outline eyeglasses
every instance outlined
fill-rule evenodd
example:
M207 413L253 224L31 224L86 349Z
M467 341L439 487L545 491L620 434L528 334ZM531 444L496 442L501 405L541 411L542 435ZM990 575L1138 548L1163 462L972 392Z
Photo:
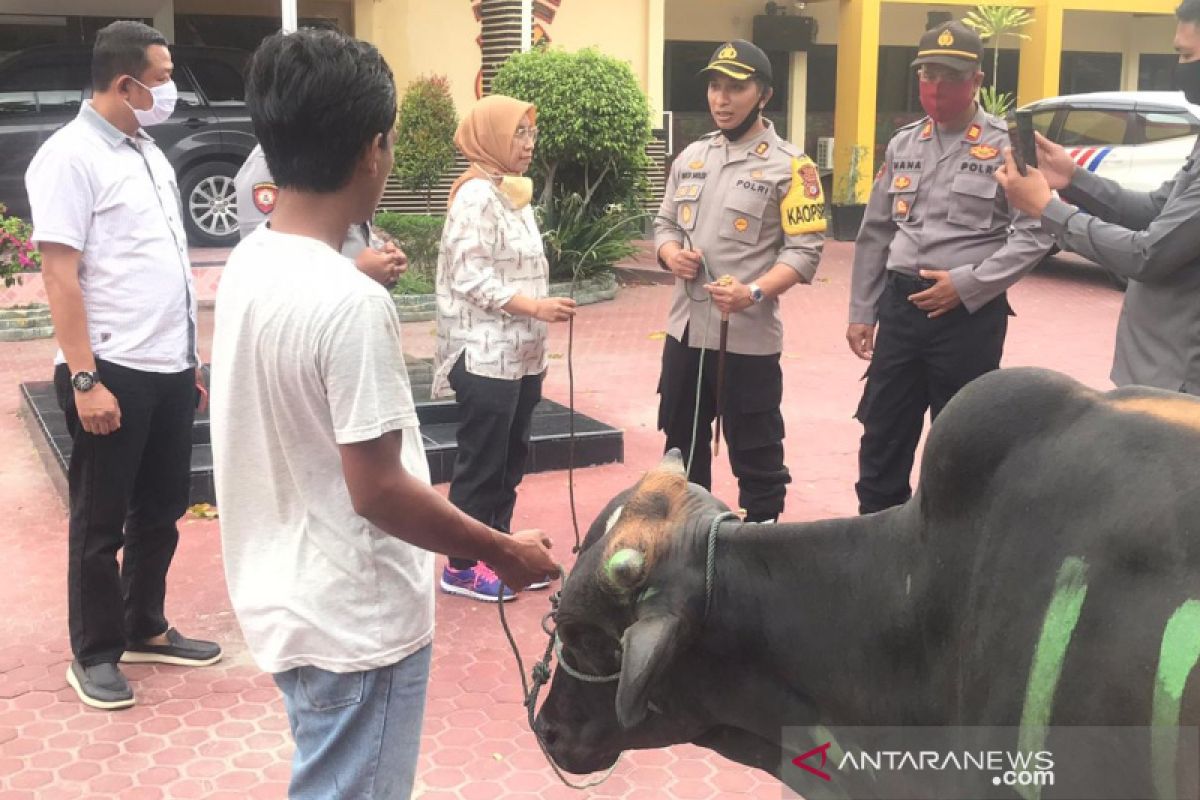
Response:
M940 82L962 82L970 79L970 74L945 67L937 67L931 68L925 64L917 68L917 74L920 81L929 83Z
M535 144L539 135L539 129L536 127L527 128L524 126L519 126L514 135L514 139L523 140L527 140Z

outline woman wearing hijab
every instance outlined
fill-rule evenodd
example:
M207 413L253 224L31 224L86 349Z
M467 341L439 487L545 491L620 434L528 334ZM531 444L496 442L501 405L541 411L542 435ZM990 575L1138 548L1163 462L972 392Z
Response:
M519 483L523 478L533 410L540 399L546 364L547 323L567 321L576 313L573 299L548 297L548 265L531 205L532 181L523 175L531 163L537 135L535 106L509 97L494 94L479 101L457 128L455 143L471 165L451 186L447 218L440 245L437 274L438 334L432 394L435 398L455 392L460 410L457 453L448 497L452 503L470 516L498 530L509 531ZM493 603L499 599L502 584L487 564L451 558L439 581L443 591ZM504 586L505 600L515 595ZM549 581L529 587L545 588Z

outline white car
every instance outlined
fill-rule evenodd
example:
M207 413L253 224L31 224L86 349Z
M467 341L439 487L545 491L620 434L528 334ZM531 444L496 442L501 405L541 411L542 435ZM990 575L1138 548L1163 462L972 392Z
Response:
M1080 166L1100 176L1112 179L1133 190L1152 191L1175 175L1191 152L1200 129L1200 107L1187 102L1181 92L1096 92L1048 98L1023 107L1033 113L1033 125L1051 140L1064 146Z
M1174 176L1190 155L1200 132L1200 106L1188 103L1181 92L1100 92L1052 97L1024 106L1032 112L1034 127L1053 141L1063 145L1079 166L1103 177L1113 179L1130 190L1153 191ZM1127 278L1110 272L1110 276L1121 289L1127 284Z

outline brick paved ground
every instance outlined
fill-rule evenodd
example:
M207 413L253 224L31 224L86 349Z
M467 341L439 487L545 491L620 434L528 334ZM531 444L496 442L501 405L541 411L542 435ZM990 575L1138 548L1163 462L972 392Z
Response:
M0 798L271 798L284 796L291 748L279 693L249 659L228 604L222 573L218 522L186 520L172 575L167 609L174 623L187 633L220 639L228 655L218 666L200 670L146 666L128 667L139 702L131 711L99 712L81 706L63 678L69 658L65 619L65 519L62 506L18 413L17 382L47 378L54 344L44 341L0 345L0 543L6 579L0 581L0 608L8 609L0 628ZM579 797L556 783L524 723L517 675L492 608L459 598L438 597L438 633L417 794L427 800ZM851 249L832 243L816 285L794 289L785 299L785 407L788 459L794 478L785 519L800 520L852 513L855 456L860 429L852 418L864 365L850 355L843 339ZM646 286L624 289L617 300L580 310L574 353L578 409L625 430L626 464L581 470L575 480L580 519L585 526L609 497L635 480L660 454L661 440L654 429L657 368L669 288ZM1011 293L1015 309L1005 364L1054 367L1096 387L1105 387L1120 296L1095 269L1068 263L1045 267ZM777 782L691 746L629 755L594 796L636 798L780 797ZM565 472L530 476L523 486L515 523L549 530L565 560L572 542ZM541 654L538 617L547 610L545 593L523 596L510 610L527 660ZM566 403L565 327L554 330L547 396ZM405 325L406 347L417 355L432 351L433 323ZM729 500L737 497L727 466L717 465L715 492ZM205 350L211 335L211 312L203 313Z

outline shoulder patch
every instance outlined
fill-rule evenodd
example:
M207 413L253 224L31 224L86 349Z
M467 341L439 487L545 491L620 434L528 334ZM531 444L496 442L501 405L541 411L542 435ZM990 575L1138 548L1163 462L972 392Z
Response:
M278 195L278 187L272 182L261 182L254 184L252 192L253 202L257 210L264 215L270 215L273 211Z
M805 156L798 156L791 159L792 175L791 188L781 202L780 209L784 232L788 235L798 235L810 233L823 233L826 229L826 207L818 171L812 160Z
M755 146L752 152L757 156L765 158L770 148L770 142L762 141Z

